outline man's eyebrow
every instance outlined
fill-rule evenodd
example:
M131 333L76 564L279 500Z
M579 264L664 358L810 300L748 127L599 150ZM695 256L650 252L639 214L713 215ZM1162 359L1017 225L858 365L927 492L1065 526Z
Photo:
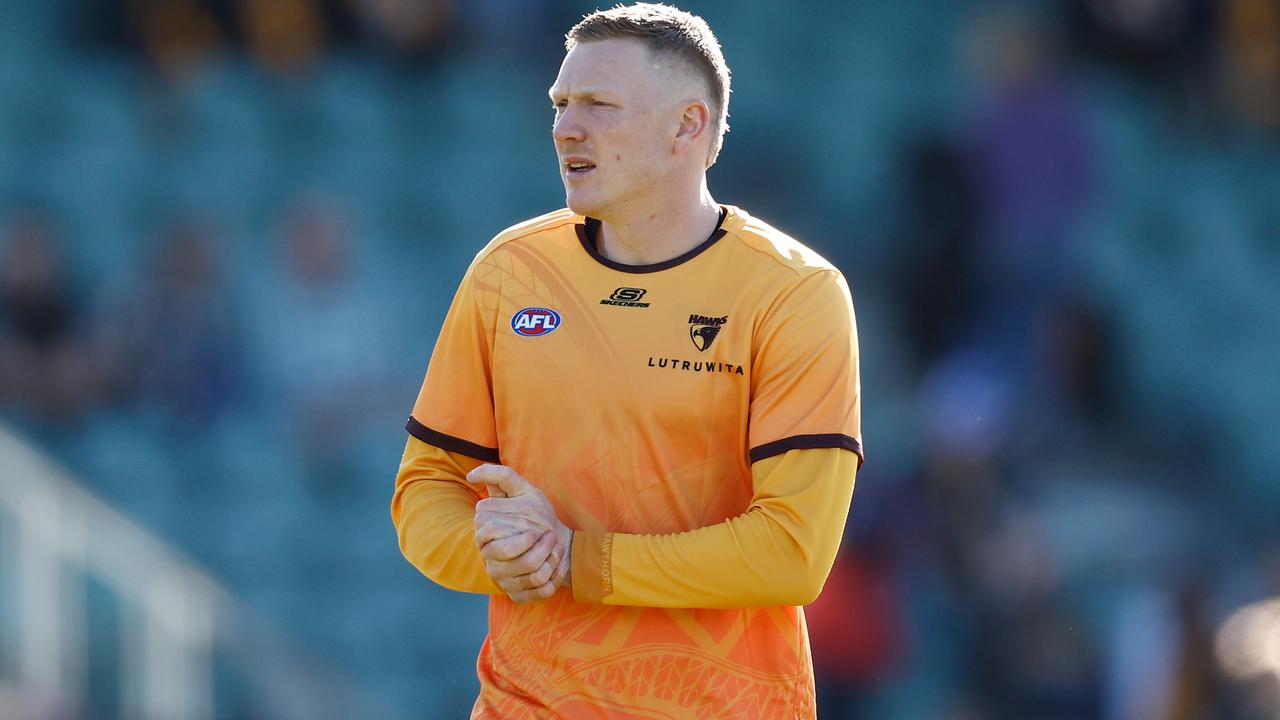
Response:
M603 88L584 88L567 93L562 91L559 91L554 87L548 89L548 95L551 99L566 98L592 98L603 95L608 95L609 91Z

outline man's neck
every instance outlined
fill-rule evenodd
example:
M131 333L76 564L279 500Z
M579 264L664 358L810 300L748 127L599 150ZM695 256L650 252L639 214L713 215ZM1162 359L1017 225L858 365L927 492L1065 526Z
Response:
M704 185L695 201L629 217L615 217L602 221L599 235L596 239L599 253L610 260L627 265L649 265L663 262L681 256L706 241L719 223L721 210L712 198Z

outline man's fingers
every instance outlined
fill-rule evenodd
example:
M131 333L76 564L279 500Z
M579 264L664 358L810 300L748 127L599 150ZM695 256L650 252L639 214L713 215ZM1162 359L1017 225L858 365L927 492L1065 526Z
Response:
M480 546L482 555L487 559L506 561L514 560L531 549L543 533L539 530L527 530L514 534L488 540L481 540L481 533L477 533L477 541Z
M477 544L481 547L491 541L513 536L532 531L539 535L546 530L520 518L499 516L489 513L477 514L475 523Z
M522 581L527 589L533 589L541 586L549 582L555 573L555 568L550 557L536 570L530 574L517 579Z
M486 557L486 568L491 578L505 590L504 581L529 574L537 570L549 557L557 542L554 533L544 532L528 550L514 559L506 560L500 560L489 557L483 548L481 554Z
M525 501L529 496L525 498L491 498L480 500L476 505L475 525L478 529L487 522L495 522L504 523L514 527L526 528L535 527L548 530L553 529L543 519L538 516L538 509Z
M565 578L571 569L571 562L565 562L562 554L554 574L548 584L554 587L558 587L562 585Z
M467 474L467 481L473 484L488 486L490 497L516 497L527 493L533 490L533 486L524 478L507 466L492 464L484 464L475 468Z
M547 583L537 588L532 589L525 592L525 598L522 602L532 602L546 599L551 597L555 594L557 587L551 583Z
M550 571L545 569L532 574L516 577L505 578L496 584L510 596L539 590L549 586L553 591L556 587L551 581L554 574ZM544 582L536 583L531 581L536 575L545 578Z
M557 587L550 583L548 583L540 587L528 590L521 590L508 592L508 596L515 602L520 603L526 603L542 601L551 597L555 594Z
M554 570L550 562L544 561L538 569L531 573L524 575L506 578L498 586L510 594L536 589L548 583L554 575Z
M537 570L550 556L557 542L555 535L549 532L544 532L527 552L509 562L510 574L516 577L529 574Z
M509 575L495 575L491 566L491 572L497 585L514 601L518 603L536 602L553 596L560 585L559 580L566 571L568 564L561 561L564 553L559 551L560 546L558 540L536 569L529 573ZM509 568L534 555L532 550L519 560L502 564ZM539 544L546 543L546 535L539 539Z
M477 527L475 537L478 547L482 548L489 543L500 539L512 536L513 532L518 533L512 527L500 523L490 522L481 523L478 516L476 521Z

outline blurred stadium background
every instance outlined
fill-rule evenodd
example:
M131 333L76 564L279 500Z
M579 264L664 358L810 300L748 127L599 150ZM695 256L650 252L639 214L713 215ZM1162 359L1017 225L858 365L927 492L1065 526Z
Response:
M1280 3L1273 0L1046 0L1025 2L688 0L719 34L735 78L730 134L710 181L717 200L742 206L815 246L847 273L860 315L868 461L859 481L844 548L825 593L809 612L824 718L1191 720L1280 717ZM474 658L485 629L485 601L436 589L400 558L387 511L404 425L447 303L470 256L501 227L561 205L545 92L559 65L562 32L594 5L559 0L0 0L0 717L22 719L462 718L475 695Z

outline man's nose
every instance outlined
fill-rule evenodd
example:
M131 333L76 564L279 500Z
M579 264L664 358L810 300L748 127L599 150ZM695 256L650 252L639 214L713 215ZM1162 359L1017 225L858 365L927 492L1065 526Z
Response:
M567 107L559 113L553 125L553 140L564 142L581 141L585 136L585 130L577 118L577 112L572 107Z

